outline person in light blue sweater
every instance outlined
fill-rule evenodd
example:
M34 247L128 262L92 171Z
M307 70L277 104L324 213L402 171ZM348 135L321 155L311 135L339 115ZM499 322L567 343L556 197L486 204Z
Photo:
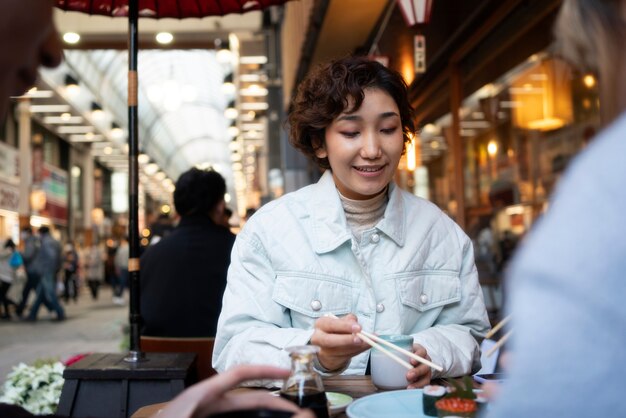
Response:
M626 234L626 163L626 49L622 46L626 35L626 0L565 0L556 25L557 42L564 56L572 62L599 74L603 120L608 125L577 158L562 179L547 213L528 236L512 266L509 282L513 335L510 353L509 375L491 409L488 418L555 417L626 417L626 403L624 399L624 372L626 368Z

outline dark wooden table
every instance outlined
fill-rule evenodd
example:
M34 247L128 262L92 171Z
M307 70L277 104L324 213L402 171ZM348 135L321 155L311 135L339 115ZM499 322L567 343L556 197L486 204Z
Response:
M380 392L373 384L370 376L336 376L323 379L324 387L327 392L335 392L345 394L350 396L355 400L373 394ZM167 403L161 403L143 408L131 417L134 418L144 418L149 417L153 414L164 408ZM345 412L333 416L333 418L346 418L347 416ZM446 385L446 382L440 379L436 379L432 384L439 384ZM233 391L251 390L248 388L240 388Z

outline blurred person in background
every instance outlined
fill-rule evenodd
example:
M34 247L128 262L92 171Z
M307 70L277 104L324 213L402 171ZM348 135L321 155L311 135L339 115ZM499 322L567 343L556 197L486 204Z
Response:
M222 223L225 204L226 182L217 171L192 168L181 175L177 181L173 197L176 210L182 219L170 234L155 244L148 247L141 257L141 309L143 320L143 335L167 337L210 337L215 336L218 317L222 306L222 297L226 282L227 269L230 263L230 254L235 237Z
M624 373L626 367L626 305L623 300L626 293L626 194L623 189L626 182L626 53L626 0L564 0L555 27L557 48L566 59L584 71L591 71L599 76L601 112L605 127L573 161L559 182L548 211L527 235L512 262L508 283L512 333L508 377L487 416L493 418L562 417L578 418L599 417L626 417L626 403L624 399Z
M77 302L78 294L78 279L80 260L79 255L74 246L70 241L64 246L63 275L64 284L63 293L63 298L66 304L69 302L70 298Z
M23 262L21 255L17 251L15 243L10 238L5 241L3 248L0 251L0 305L4 307L4 312L1 316L2 319L11 319L10 305L16 306L15 302L10 299L8 295L9 290L15 279L16 270L22 266Z
M28 321L36 321L39 308L44 301L48 301L57 315L57 320L61 321L65 319L65 313L57 298L57 274L61 267L62 259L62 251L60 243L54 239L50 233L49 227L43 226L39 229L40 241L40 246L33 261L33 268L36 273L40 275L40 280L37 289L37 295L28 316Z
M33 262L40 246L40 241L38 236L34 234L31 227L24 227L21 232L21 241L22 239L24 249L22 254L24 262L24 266L26 273L26 282L22 290L20 302L16 309L17 316L21 317L28 301L31 291L36 291L38 285L40 281L40 274L33 269ZM49 312L53 312L53 308L51 304L47 299L42 302Z
M119 305L125 304L123 294L128 282L129 272L128 268L129 252L129 247L128 238L124 236L120 240L119 245L115 253L114 260L116 283L112 284L114 293L113 296L113 303Z
M91 295L94 301L98 299L99 291L100 287L104 281L105 271L105 253L101 246L94 242L90 246L86 247L83 253L85 259L83 263L85 279L90 289Z
M230 208L226 207L225 206L221 220L221 225L225 227L230 229L231 225L230 224L230 218L232 217L233 213L233 212Z

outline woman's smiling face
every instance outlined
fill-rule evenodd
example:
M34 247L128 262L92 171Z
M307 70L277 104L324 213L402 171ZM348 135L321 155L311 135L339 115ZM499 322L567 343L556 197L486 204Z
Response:
M316 152L317 157L328 159L336 186L341 194L349 199L360 200L371 198L384 190L394 176L404 148L403 128L398 107L393 98L382 89L370 88L364 90L364 99L360 108L351 113L342 113L325 129L325 143ZM353 100L349 100L348 110L352 107Z

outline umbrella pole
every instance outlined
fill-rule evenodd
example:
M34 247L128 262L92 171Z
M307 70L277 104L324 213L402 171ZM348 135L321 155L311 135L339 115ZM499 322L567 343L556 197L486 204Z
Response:
M138 0L130 0L128 18L129 22L128 47L129 52L128 93L129 141L129 258L128 266L129 278L130 310L129 314L130 328L130 351L125 360L131 362L140 361L144 357L140 347L140 328L141 324L140 303L140 282L138 204L139 171L138 162L138 80L137 66L138 54Z

